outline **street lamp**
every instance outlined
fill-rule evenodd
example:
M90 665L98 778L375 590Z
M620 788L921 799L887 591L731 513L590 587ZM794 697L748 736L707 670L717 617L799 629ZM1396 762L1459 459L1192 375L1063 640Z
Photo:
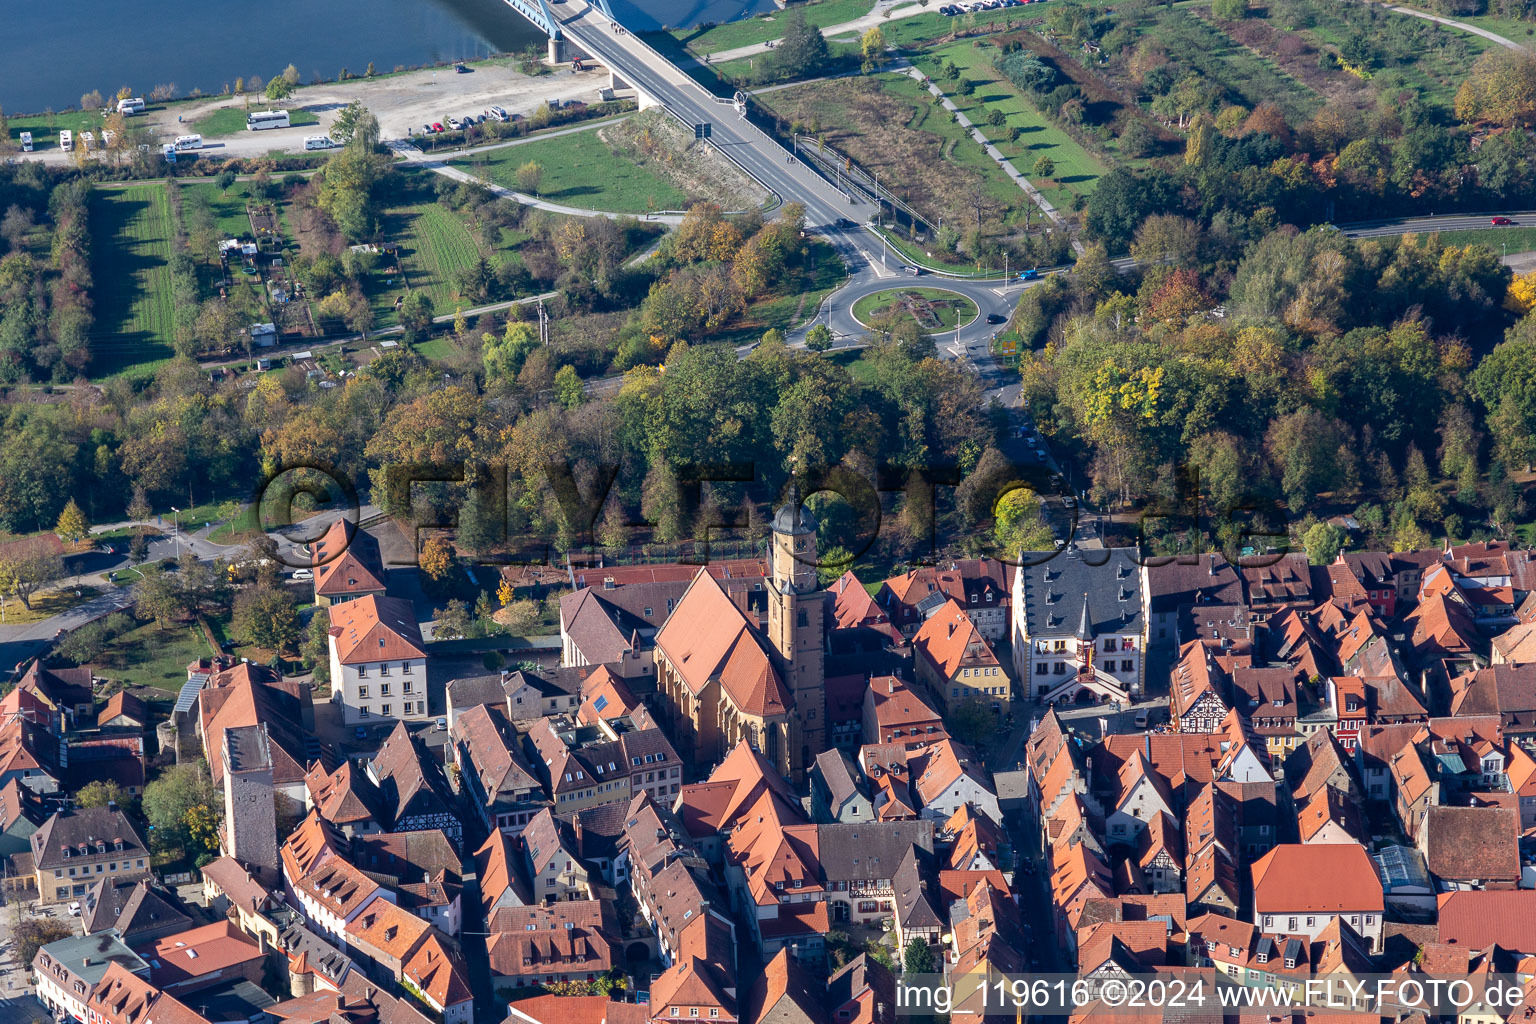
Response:
M176 557L179 558L179 508L173 506L173 538L175 546Z

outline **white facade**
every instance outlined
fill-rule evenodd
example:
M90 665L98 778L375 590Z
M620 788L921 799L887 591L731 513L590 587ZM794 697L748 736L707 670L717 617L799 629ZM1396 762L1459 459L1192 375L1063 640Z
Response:
M83 1023L88 1021L88 1014L85 1000L89 997L89 989L82 992L72 991L70 986L40 970L34 970L37 999L51 1009L59 1009Z
M1128 693L1140 693L1143 667L1143 639L1139 633L1106 634L1085 642L1069 634L1033 637L1028 634L1026 625L1016 616L1013 650L1014 666L1018 678L1032 696L1041 697L1076 676L1091 663L1095 671L1111 677Z
M986 816L995 823L1001 824L1002 816L996 795L968 773L962 772L952 783L921 808L920 817L946 821L957 812L962 805L970 804L973 810Z
M1289 935L1304 935L1312 941L1337 917L1341 918L1368 943L1370 952L1374 954L1381 951L1384 922L1381 911L1345 911L1333 913L1312 910L1308 911L1268 912L1255 915L1257 925L1266 933L1281 933Z
M338 654L336 636L329 639L330 660L333 700L343 704L343 721L348 725L373 722L379 719L413 721L430 719L427 685L426 658L342 664Z

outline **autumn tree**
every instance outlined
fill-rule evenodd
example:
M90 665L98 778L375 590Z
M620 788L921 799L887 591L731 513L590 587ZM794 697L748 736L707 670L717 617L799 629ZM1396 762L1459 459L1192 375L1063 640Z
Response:
M89 535L90 524L77 502L72 497L61 513L55 526L54 533L65 543L78 543Z
M1041 155L1036 161L1033 167L1034 174L1037 178L1048 179L1054 176L1056 168L1054 161L1048 155Z
M21 600L25 608L32 609L31 600L38 590L62 576L64 572L63 558L40 543L13 546L14 550L0 557L0 594L14 596Z
M151 844L160 851L190 850L194 842L194 834L205 828L207 812L222 806L222 796L211 780L206 762L200 759L171 765L145 787L141 801L142 812L151 826Z
M531 195L537 196L544 172L542 165L535 161L528 161L518 167L514 174L514 179L519 190Z
M49 917L26 917L15 926L12 933L16 946L17 963L31 965L41 947L71 936L75 933L73 926L65 920Z
M1037 494L1020 484L1005 492L998 500L994 509L994 536L1002 557L1009 559L1017 558L1019 552L1028 551L1049 550L1054 542L1053 534L1041 515L1042 507Z
M84 808L106 807L111 805L126 806L129 796L119 783L111 780L98 780L87 783L75 793L75 803L77 807Z
M420 568L431 580L440 582L447 577L453 567L453 556L451 547L442 537L430 537L423 545L419 557Z
M879 26L871 26L862 35L860 44L862 60L862 69L867 73L880 65L883 61L886 48L885 38Z
M1316 566L1325 566L1335 561L1347 540L1347 535L1343 529L1328 522L1318 522L1311 526L1303 536L1303 542L1310 564Z
M1457 93L1454 104L1455 116L1465 123L1488 122L1508 126L1530 126L1536 122L1536 55L1524 48L1491 47L1478 58Z

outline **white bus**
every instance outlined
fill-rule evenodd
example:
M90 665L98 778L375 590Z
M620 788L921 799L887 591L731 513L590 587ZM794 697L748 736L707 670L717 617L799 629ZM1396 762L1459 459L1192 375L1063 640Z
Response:
M258 111L247 114L247 130L255 131L290 127L290 116L288 110L279 110L275 111Z
M131 115L143 113L146 106L144 98L126 98L118 100L116 109L119 114L126 115Z
M174 148L179 151L200 149L203 145L203 137L199 134L177 136L174 142Z
M329 137L324 135L318 136L310 136L305 138L305 146L306 150L324 150L336 147L337 143Z
M20 139L21 147L23 152L29 152L33 151L33 138L31 132L27 131L20 132Z
M68 152L73 150L74 146L73 134L71 130L65 129L59 131L59 143L61 150Z

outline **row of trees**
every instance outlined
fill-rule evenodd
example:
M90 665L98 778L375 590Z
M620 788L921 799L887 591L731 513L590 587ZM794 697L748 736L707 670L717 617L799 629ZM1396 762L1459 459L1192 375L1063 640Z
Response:
M92 359L94 319L92 300L91 239L89 225L89 184L77 180L63 183L45 192L46 178L27 173L12 191L13 198L0 221L0 233L8 250L0 260L0 380L13 381L32 375L71 375L84 369ZM47 261L36 259L28 242L38 224L50 229L51 244Z

